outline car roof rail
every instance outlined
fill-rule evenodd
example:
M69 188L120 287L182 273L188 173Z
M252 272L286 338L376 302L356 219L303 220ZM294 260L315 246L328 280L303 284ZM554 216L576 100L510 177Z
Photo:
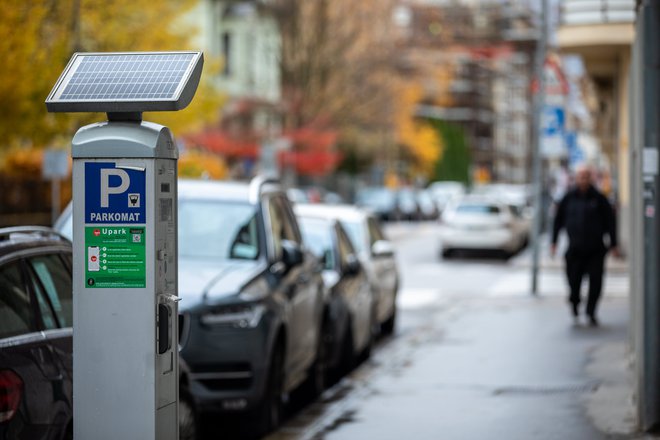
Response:
M264 186L269 185L280 185L279 179L273 176L260 175L253 178L250 183L249 190L249 197L250 203L257 203L262 190Z
M53 229L48 227L42 226L17 226L13 227L0 228L0 238L5 238L15 234L37 234L45 238L56 238L64 241L69 242L68 237Z

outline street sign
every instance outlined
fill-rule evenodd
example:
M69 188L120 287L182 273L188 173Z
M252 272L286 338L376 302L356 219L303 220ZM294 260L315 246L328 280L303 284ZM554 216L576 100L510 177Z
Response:
M86 162L85 167L85 222L89 224L110 224L114 223L129 224L144 224L146 220L146 207L147 201L145 197L146 186L145 177L145 169L117 166L116 162Z
M563 107L553 106L545 106L542 118L542 132L545 137L559 136L563 136L565 127L565 113Z
M565 157L567 153L565 141L565 115L564 108L559 106L546 105L543 110L541 122L541 152L544 158L556 158Z
M69 152L62 150L58 150L50 149L45 151L43 156L42 175L43 179L61 179L67 177L69 173Z

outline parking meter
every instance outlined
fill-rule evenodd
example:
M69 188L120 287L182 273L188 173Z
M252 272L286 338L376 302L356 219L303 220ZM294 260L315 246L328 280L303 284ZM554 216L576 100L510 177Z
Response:
M168 127L142 121L142 112L183 109L191 101L200 79L203 60L201 52L168 52L164 53L76 53L63 72L45 103L50 112L106 112L109 120L80 128L72 140L73 174L73 371L74 439L178 439L177 186L177 146Z

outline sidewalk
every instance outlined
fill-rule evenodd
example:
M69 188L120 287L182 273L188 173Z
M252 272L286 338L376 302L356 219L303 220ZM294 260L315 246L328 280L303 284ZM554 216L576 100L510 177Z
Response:
M628 301L626 297L604 297L600 310L601 327L596 328L573 324L565 301L564 284L547 285L548 290L557 290L559 294L537 297L527 296L459 296L447 298L441 303L402 315L402 319L413 319L424 322L417 330L402 334L379 349L367 364L352 374L339 388L326 393L323 400L309 409L309 417L317 421L304 427L289 426L278 439L306 439L347 440L376 438L387 440L413 439L418 440L458 439L559 440L641 439L648 438L636 433L632 374L627 347Z
M421 333L409 336L390 350L379 352L373 361L379 373L366 378L359 396L345 412L344 422L328 427L318 438L332 440L377 439L568 439L583 440L617 438L633 438L634 422L628 378L625 374L625 357L627 302L621 299L605 300L601 308L602 327L572 326L564 302L558 298L541 299L517 298L509 300L474 298L460 303L434 317L440 325L433 325Z
M567 245L565 236L560 236L557 254L554 258L550 257L550 237L546 234L541 235L541 243L539 255L539 268L564 271L564 255ZM624 259L619 259L608 256L606 262L606 273L619 274L628 274L628 262ZM529 247L511 259L512 264L517 267L527 267L531 268L532 264L532 250L530 245Z

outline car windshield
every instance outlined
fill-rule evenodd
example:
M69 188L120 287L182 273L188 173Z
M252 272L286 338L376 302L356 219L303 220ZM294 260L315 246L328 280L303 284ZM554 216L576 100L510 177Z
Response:
M225 259L254 260L258 258L260 249L255 207L248 204L197 200L179 200L179 258L200 258Z
M357 220L355 221L341 221L341 223L348 235L355 249L359 253L366 252L367 235L366 237L367 232L365 223L361 221Z
M372 189L365 189L359 192L357 196L357 203L361 205L374 206L381 206L385 207L390 205L394 203L394 199L395 197L392 191L384 188L374 188Z
M486 204L461 204L457 206L456 211L457 213L466 214L486 215L499 214L500 210L498 206Z
M324 258L324 269L331 270L335 268L335 256L332 235L332 226L328 221L320 219L307 217L300 217L299 219L304 241L309 250L320 258Z

